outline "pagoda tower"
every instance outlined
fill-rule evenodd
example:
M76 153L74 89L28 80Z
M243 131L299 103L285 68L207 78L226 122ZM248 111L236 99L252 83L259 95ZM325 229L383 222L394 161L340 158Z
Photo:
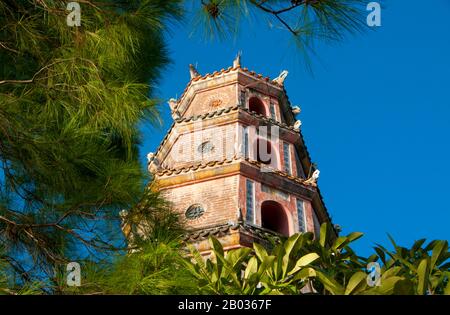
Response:
M321 196L317 183L319 172L311 161L301 133L301 122L295 118L300 112L300 107L291 106L284 87L284 82L288 72L284 71L274 80L242 67L239 54L230 68L202 75L190 64L190 80L179 99L170 99L169 104L174 121L155 153L149 153L148 169L153 175L158 188L185 220L189 231L186 240L192 243L203 253L207 254L209 249L208 236L219 238L226 250L244 246L251 247L253 242L266 243L271 237L288 236L298 232L310 231L317 235L321 223L331 221Z

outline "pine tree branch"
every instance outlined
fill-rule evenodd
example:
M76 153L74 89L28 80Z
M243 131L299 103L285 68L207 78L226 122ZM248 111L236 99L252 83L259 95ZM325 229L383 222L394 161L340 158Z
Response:
M56 63L52 63L50 64L45 66L36 72L31 79L25 80L2 80L0 81L0 85L5 84L22 84L33 83L37 76L43 71L51 66L55 64Z
M0 85L3 84L20 84L33 83L34 81L34 76L32 79L26 80L2 80L0 81Z
M0 81L0 85L5 84L22 84L33 83L36 79L37 76L45 70L57 64L69 61L73 61L78 59L78 60L87 62L89 64L98 71L97 65L91 60L85 58L81 58L76 57L72 58L58 59L53 62L50 63L43 67L35 73L31 79L25 80L2 80Z
M262 1L258 3L257 1L253 0L252 1L252 2L255 6L268 13L275 14L273 15L284 13L292 10L300 6L307 4L311 2L317 2L314 0L305 0L291 1L292 5L285 8L276 10L263 6L263 4L268 1Z
M0 46L9 51L13 52L17 54L19 54L19 51L12 48L11 48L2 42L0 42Z
M264 6L262 2L258 3L258 2L253 0L252 2L255 6L263 11L272 15L283 25L286 27L289 32L296 36L298 35L298 31L294 30L289 24L288 22L283 19L280 15L281 14L292 10L302 5L306 5L310 1L306 0L301 0L297 2L299 3L295 3L290 6L283 9L275 10Z

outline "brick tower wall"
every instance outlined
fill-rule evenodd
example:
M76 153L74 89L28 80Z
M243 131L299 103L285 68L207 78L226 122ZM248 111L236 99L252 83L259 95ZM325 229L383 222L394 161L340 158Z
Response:
M237 123L230 124L215 126L211 126L204 129L193 132L187 132L180 135L179 136L170 150L163 162L164 167L177 168L188 166L197 163L206 163L210 161L221 161L225 159L229 159L233 157L235 153L235 149L234 147L238 137L237 128ZM203 154L198 150L199 146L208 140L215 148L210 152ZM193 124L197 129L203 121L200 121Z
M165 197L173 203L175 210L179 212L184 219L185 212L190 205L199 204L203 206L205 212L200 218L193 220L186 220L188 228L197 228L224 223L232 220L236 222L237 218L238 200L239 192L238 194L239 175L234 175L225 177L198 182L194 182L184 185L167 189L162 192Z

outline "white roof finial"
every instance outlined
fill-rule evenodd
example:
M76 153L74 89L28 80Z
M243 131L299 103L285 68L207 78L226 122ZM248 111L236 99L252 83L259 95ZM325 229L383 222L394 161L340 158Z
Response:
M317 186L317 181L319 177L320 173L319 169L316 169L313 173L310 178L305 181L304 184L308 184L313 186Z
M150 162L154 159L155 154L153 152L149 152L147 155L147 159L149 163Z
M289 72L287 70L283 70L278 77L272 80L274 82L280 85L283 85L286 78Z
M201 76L195 67L191 64L189 64L190 75L191 79Z
M295 115L300 114L301 112L301 108L298 106L293 106L291 109L292 113Z
M233 68L236 68L241 66L241 57L242 53L243 52L239 51L233 62Z

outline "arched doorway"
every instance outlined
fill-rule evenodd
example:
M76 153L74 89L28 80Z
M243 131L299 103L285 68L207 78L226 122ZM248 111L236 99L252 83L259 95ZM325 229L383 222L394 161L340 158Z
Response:
M285 236L289 236L289 221L286 213L282 205L275 201L267 200L262 203L261 208L261 217L262 227L276 232Z
M265 107L262 101L257 97L251 97L249 100L249 110L250 112L254 112L261 115L266 116L267 116Z

